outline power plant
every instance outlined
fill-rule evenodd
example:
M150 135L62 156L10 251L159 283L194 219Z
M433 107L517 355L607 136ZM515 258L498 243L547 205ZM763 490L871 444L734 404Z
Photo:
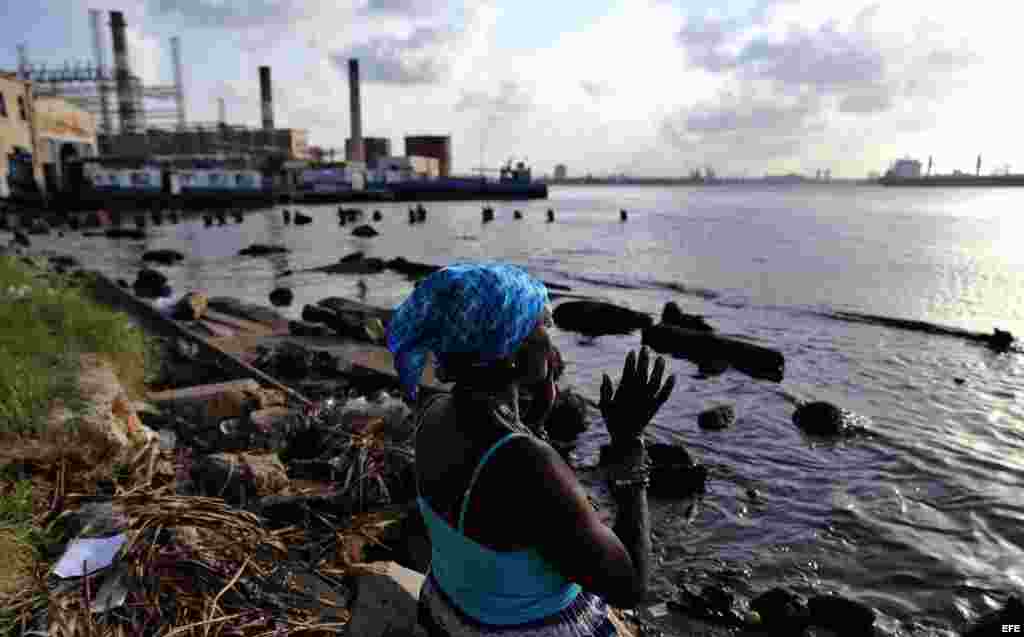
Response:
M128 43L128 25L122 11L109 11L109 29L114 65L108 67L101 11L89 10L92 35L92 62L65 62L62 68L30 63L26 45L18 46L18 74L8 76L10 95L26 92L18 106L25 114L18 122L8 118L11 134L0 131L0 152L12 157L10 174L17 174L16 193L0 188L0 199L37 188L77 199L105 202L121 197L128 201L149 197L222 196L284 197L289 199L344 200L354 198L471 199L484 194L490 198L546 196L546 185L532 185L528 168L503 169L498 184L482 178L453 178L450 135L409 135L404 138L404 156L393 156L390 138L364 136L359 59L347 60L350 133L344 144L344 161L334 162L334 152L310 146L306 129L277 128L271 66L258 66L260 120L257 126L230 124L223 96L216 98L217 122L191 122L186 113L186 76L179 37L169 39L174 83L167 85L148 85L133 71ZM32 122L39 117L53 119L59 112L63 122L52 122L58 129L76 121L76 137L72 141L36 134Z

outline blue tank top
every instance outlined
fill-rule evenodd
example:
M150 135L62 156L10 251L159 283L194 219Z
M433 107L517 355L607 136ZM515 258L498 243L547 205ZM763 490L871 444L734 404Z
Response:
M507 552L494 551L466 537L462 532L471 491L484 465L498 449L514 437L526 435L519 433L509 433L489 448L477 465L463 499L457 530L434 511L422 496L416 498L432 541L432 557L431 572L440 587L463 612L483 623L495 625L514 625L544 618L565 609L581 591L581 587L570 582L553 568L535 549Z

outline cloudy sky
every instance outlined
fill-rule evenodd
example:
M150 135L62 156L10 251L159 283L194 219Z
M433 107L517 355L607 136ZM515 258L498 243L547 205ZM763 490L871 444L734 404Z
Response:
M946 2L833 0L466 0L455 4L437 0L43 0L33 3L6 0L0 27L0 68L16 68L16 44L26 43L31 62L55 65L92 58L88 9L122 9L130 28L131 61L148 84L170 84L169 37L181 36L189 120L215 121L218 97L225 98L230 123L259 123L258 65L273 66L277 126L309 129L312 144L341 147L349 129L346 60L355 56L361 61L364 135L390 137L397 153L404 133L452 134L454 170L466 173L481 164L492 167L512 156L528 159L537 172L549 172L555 163L566 162L571 173L678 175L705 164L732 175L831 169L836 176L861 177L900 156L935 157L936 171L973 170L976 156L982 152L985 172L1005 164L1024 172L1018 32L1024 9L1003 1Z

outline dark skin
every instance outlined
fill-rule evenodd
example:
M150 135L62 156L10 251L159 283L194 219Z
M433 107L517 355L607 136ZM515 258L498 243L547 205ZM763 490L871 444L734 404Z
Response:
M470 496L464 531L466 537L494 551L509 552L535 548L558 572L617 607L633 607L646 597L650 547L645 494L629 494L616 497L620 513L615 532L599 519L574 473L554 448L536 437L516 437L494 454L481 472ZM481 456L509 430L479 418L459 423L453 400L441 402L424 415L420 436L416 440L417 469L420 491L432 508L456 528L464 491ZM619 390L605 396L611 382L606 375L602 388L602 410L614 440L618 441L623 462L639 461L639 448L631 444L671 393L675 380L672 376L662 385L665 363L659 356L649 377L649 358L645 348L638 359L632 351L627 358ZM544 422L556 397L553 348L542 325L528 338L517 357L517 368L529 370L521 383L527 385L535 398L523 422L532 428ZM518 389L516 382L481 388L514 403Z

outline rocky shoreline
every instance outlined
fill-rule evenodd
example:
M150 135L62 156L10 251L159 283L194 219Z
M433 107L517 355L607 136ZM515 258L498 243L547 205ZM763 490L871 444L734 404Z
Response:
M287 555L302 553L299 564L321 582L317 595L327 592L339 596L333 607L348 611L345 622L319 617L325 633L359 629L357 635L414 632L416 578L429 562L429 544L408 488L414 460L407 443L416 408L399 401L395 380L376 370L352 370L352 363L288 341L241 354L240 358L308 399L310 404L297 404L290 396L251 379L237 378L201 355L167 343L163 375L147 400L132 405L124 419L126 447L145 455L144 482L128 485L101 485L84 499L69 499L55 517L76 515L70 505L108 504L126 509L110 516L135 520L136 507L175 506L218 500L218 514L249 519L257 535L299 529L303 538L297 547L281 541ZM863 635L880 634L871 608L830 594L803 599L784 589L771 589L748 601L719 586L682 583L673 599L655 600L635 615L646 625L679 634L814 634ZM782 354L716 335L703 318L684 314L670 303L658 323L607 304L570 310L567 301L555 315L560 327L589 335L643 329L645 344L695 361L701 374L714 375L732 367L756 377L783 374ZM247 306L231 299L205 299L197 292L181 298L168 318L215 339L204 322L211 312L273 327L276 321L289 335L315 334L379 345L389 312L345 299L324 300L303 309L303 322L287 322L271 308ZM656 497L689 497L701 491L708 473L680 447L652 446ZM798 404L792 422L809 435L831 436L870 433L854 415L828 403ZM567 454L585 421L586 400L567 392L549 432ZM379 515L351 546L335 547L329 575L318 574L327 537L341 538L356 518ZM1020 601L1011 596L1000 615L985 618L964 634L981 635L997 622L1020 623ZM167 282L143 269L132 289L142 297L170 296ZM737 417L730 406L718 406L700 416L701 429L727 429ZM192 547L204 544L176 526L171 538L145 537L151 546ZM412 623L394 623L381 608L413 608ZM371 474L367 460L372 452L385 471L354 483L350 477ZM67 258L49 258L48 267L72 273L77 265ZM415 277L437 266L396 263ZM260 595L239 587L240 604L260 602ZM104 577L81 578L100 588L119 570L111 567ZM346 268L365 267L365 259L351 255L340 260ZM130 524L119 527L137 539L147 534ZM250 581L248 567L235 560L242 581ZM376 619L367 619L367 607L376 608ZM579 316L600 318L581 326ZM281 611L252 606L252 613ZM150 255L155 263L175 255ZM266 549L259 543L251 547L254 555ZM87 536L65 536L64 543ZM222 588L231 579L221 573ZM371 602L373 595L389 601Z

